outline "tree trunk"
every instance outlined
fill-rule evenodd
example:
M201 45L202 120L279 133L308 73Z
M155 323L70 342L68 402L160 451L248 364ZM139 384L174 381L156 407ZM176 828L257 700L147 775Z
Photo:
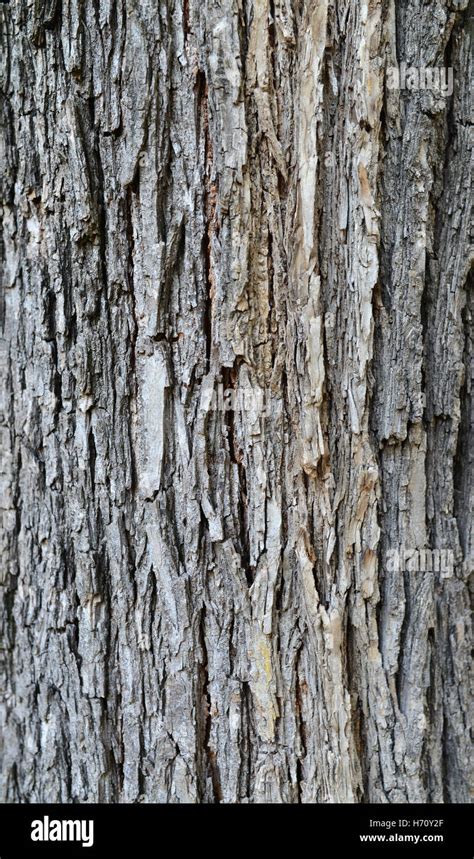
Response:
M361 0L11 0L0 5L4 56L2 118L4 141L2 406L4 648L5 666L3 798L10 801L249 802L460 802L468 799L468 576L472 554L472 292L468 294L471 119L468 102L472 0ZM453 69L455 92L388 87L388 71L402 65Z

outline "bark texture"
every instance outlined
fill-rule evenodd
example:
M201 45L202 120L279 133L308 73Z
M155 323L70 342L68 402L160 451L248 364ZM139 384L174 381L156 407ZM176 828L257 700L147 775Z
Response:
M0 4L2 50L3 217L2 366L2 552L4 672L2 797L10 801L311 802L455 802L469 797L469 574L472 570L472 292L468 291L472 120L470 97L472 1L458 0L13 0ZM453 95L387 89L387 69L403 63L415 67L451 67L455 73ZM386 554L401 547L452 552L450 571L390 569ZM263 396L265 408L224 410L211 397L220 388Z

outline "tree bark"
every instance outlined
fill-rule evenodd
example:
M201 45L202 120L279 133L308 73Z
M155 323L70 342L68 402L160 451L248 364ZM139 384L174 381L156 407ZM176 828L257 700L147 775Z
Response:
M472 131L469 96L473 0L368 0L29 0L11 0L0 5L4 62L2 82L3 180L2 404L4 699L3 800L63 802L460 802L469 799L469 574L472 570L472 291L468 292ZM387 69L402 65L453 68L454 93L388 89ZM412 569L403 551L418 560L429 550L431 561Z

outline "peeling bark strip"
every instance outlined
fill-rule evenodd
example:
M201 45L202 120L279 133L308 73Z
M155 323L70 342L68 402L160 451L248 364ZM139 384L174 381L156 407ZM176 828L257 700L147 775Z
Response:
M465 0L361 0L102 0L31 3L1 3L3 176L2 383L4 758L2 797L8 801L315 802L459 802L468 800L468 576L472 569L472 291L468 291L472 132L469 95L473 6ZM387 69L453 69L453 93L387 85ZM251 392L266 410L215 408L217 389ZM449 553L450 569L387 562L427 552Z

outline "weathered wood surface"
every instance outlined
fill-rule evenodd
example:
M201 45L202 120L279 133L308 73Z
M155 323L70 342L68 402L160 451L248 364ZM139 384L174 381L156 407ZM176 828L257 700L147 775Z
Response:
M472 570L472 292L468 293L472 122L469 84L473 11L464 0L345 2L341 0L12 0L1 4L4 288L2 295L3 652L5 665L3 798L11 801L328 802L465 801L470 776L468 575ZM453 68L454 94L388 90L385 71L399 64ZM449 571L389 569L387 553L404 547L452 552ZM225 411L210 400L219 386L264 397L265 407Z

